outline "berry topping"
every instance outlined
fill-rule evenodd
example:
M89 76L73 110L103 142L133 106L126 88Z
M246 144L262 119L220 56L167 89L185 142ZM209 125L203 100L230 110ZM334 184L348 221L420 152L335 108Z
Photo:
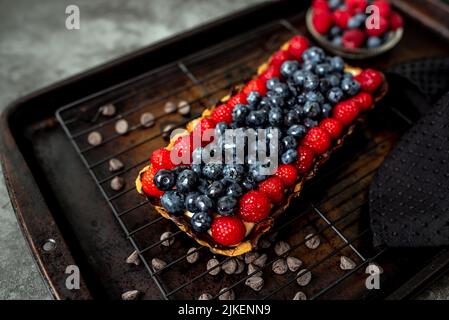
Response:
M264 181L259 184L259 190L264 193L270 199L272 203L276 204L281 203L284 198L284 186L282 181L279 177L275 176Z
M388 18L390 15L391 11L391 7L388 1L386 0L377 0L373 2L372 5L377 7L379 11L380 16L383 17Z
M321 34L326 34L332 26L333 22L333 16L331 12L326 10L313 10L312 19L312 23L316 31Z
M404 21L401 15L400 15L396 12L391 12L390 17L390 21L389 19L391 29L394 31L403 27L404 25Z
M171 152L171 156L174 162L177 162L177 164L190 164L192 160L193 136L189 134L189 135L180 136L176 141Z
M268 81L270 79L275 78L280 76L280 70L278 66L275 66L271 65L260 75L259 79L263 81L264 82Z
M202 233L205 232L210 229L212 222L212 218L208 213L204 212L198 212L193 215L191 220L192 228L194 231Z
M198 176L197 175L194 171L190 170L185 170L181 173L180 173L178 177L176 182L176 186L177 190L184 193L192 191L197 185L198 180Z
M274 66L275 67L280 68L282 64L286 61L291 60L293 59L292 55L286 50L279 50L271 57L270 62L270 66Z
M155 150L152 154L150 158L150 162L152 166L155 170L166 169L172 169L174 166L171 160L170 155L170 151L164 148L160 148L160 149Z
M369 36L378 37L383 35L388 30L389 26L389 21L385 18L381 16L380 15L378 25L374 26L370 26L369 28L366 28L366 34Z
M368 5L368 1L366 0L346 0L345 3L348 10L352 13L362 13L364 12L367 5Z
M209 212L213 207L213 202L208 196L204 195L201 195L196 198L196 204L195 202L196 210L199 212Z
M356 102L356 103L359 108L359 110L364 111L368 110L372 107L373 103L373 101L372 97L369 93L363 92L360 93L352 98L352 100Z
M322 120L321 123L320 122L319 127L323 129L330 135L332 139L337 139L341 136L343 129L341 122L335 119L331 118L329 118Z
M215 199L222 196L223 195L225 191L225 187L222 181L215 181L211 183L207 189L206 194L209 198L214 199Z
M303 174L305 174L309 172L312 167L314 160L314 154L313 150L306 146L299 146L297 149L298 154L298 158L296 164L296 168L298 169L298 173Z
M219 244L226 246L232 246L237 244L241 242L245 236L246 232L246 229L243 223L239 218L235 217L225 217L221 216L214 219L211 226L211 230L212 238Z
M232 116L233 106L230 106L226 104L224 104L215 108L210 118L216 123L223 122L227 124L231 124L233 119Z
M353 49L360 48L363 44L365 40L365 33L358 29L350 29L352 30L347 30L343 35L342 42L344 47L348 49Z
M352 100L347 100L349 101L344 101L335 106L333 110L333 118L339 121L345 126L349 125L350 124L355 120L359 113L359 109L356 102Z
M176 190L172 190L174 191L168 191L164 193L164 194L161 198L161 205L169 212L173 214L178 215L182 214L185 209L185 198L184 194Z
M309 130L302 142L302 144L310 148L317 155L325 153L330 148L331 144L331 139L329 134L321 128L317 127Z
M158 171L154 177L154 183L159 190L166 191L172 189L175 184L175 177L174 173L169 170L165 169L162 169Z
M231 196L225 196L218 199L217 204L217 212L221 215L226 216L233 215L237 209L238 203L237 199Z
M200 192L189 192L185 198L185 206L188 211L193 213L198 211L196 204L197 198L202 195L201 194Z
M282 182L285 187L290 187L294 185L298 177L298 173L296 168L292 165L286 164L288 165L280 165L277 169L275 176L280 178Z
M289 43L288 50L294 59L298 60L300 59L303 53L309 46L309 42L305 37L299 36L297 35L292 38Z
M246 104L247 102L246 95L243 93L239 93L235 95L228 100L227 103L228 106L233 108L235 106L239 104Z
M333 19L335 23L338 27L342 29L346 29L348 25L349 20L351 17L350 13L347 11L342 9L338 9L333 12Z
M257 92L260 96L264 96L266 94L267 90L265 84L262 80L258 79L253 79L255 80L252 80L246 85L242 91L244 94L248 96L251 92Z
M355 80L360 83L362 90L369 93L373 93L374 92L379 88L383 81L383 76L379 71L372 69L364 69L360 74L355 77Z
M244 221L251 222L258 222L264 219L269 215L271 208L271 204L267 196L263 192L254 190L247 193L240 199L239 206L239 214Z
M161 197L164 193L165 192L159 189L158 189L154 182L154 175L155 177L154 171L154 167L152 167L144 172L141 176L142 190L147 196L157 197Z

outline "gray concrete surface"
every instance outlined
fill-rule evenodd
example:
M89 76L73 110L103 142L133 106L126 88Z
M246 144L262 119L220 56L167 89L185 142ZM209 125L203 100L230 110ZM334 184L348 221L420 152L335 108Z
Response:
M42 0L38 1L20 0L0 0L0 109L18 97L42 87L171 35L255 3L262 0L140 0L130 1L108 0ZM23 238L19 230L3 181L3 175L0 173L0 299L50 299L48 292L27 249ZM68 4L77 4L81 9L81 29L77 31L66 31L65 26L65 9ZM445 278L420 298L427 299L449 299L449 279Z

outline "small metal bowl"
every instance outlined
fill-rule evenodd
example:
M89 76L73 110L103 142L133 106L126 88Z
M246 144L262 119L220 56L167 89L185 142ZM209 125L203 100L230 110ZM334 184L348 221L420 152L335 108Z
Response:
M389 40L380 46L376 48L369 49L367 48L347 49L342 47L338 47L334 45L326 38L316 31L312 23L312 9L309 9L306 16L306 25L308 30L316 41L323 47L327 50L337 55L341 56L345 58L354 59L365 59L374 57L382 54L390 50L394 47L399 43L403 36L403 27L393 32Z

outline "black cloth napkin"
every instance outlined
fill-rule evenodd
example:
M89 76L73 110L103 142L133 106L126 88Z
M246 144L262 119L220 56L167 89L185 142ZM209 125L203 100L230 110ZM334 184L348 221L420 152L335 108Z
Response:
M418 112L423 115L412 128L403 136L398 144L382 165L376 174L371 184L369 197L371 226L373 233L373 240L375 245L384 244L391 247L425 247L449 245L449 93L441 97L444 92L449 92L449 58L441 58L415 61L397 66L389 70L388 76L390 81L403 81L402 85L415 87L422 100L417 106Z

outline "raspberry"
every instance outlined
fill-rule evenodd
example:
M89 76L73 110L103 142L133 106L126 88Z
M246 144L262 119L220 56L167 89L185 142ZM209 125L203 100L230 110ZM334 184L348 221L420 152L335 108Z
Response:
M319 127L323 129L330 135L332 139L337 139L341 136L343 128L343 126L340 121L331 118L327 118L322 121L319 125Z
M353 78L359 82L361 86L363 91L370 93L372 93L376 91L380 86L384 80L382 73L376 70L372 69L364 69L360 74Z
M314 160L314 152L309 147L305 146L299 146L297 149L298 156L296 164L296 168L298 169L298 173L303 174L305 174L309 172L312 167Z
M345 10L338 9L333 12L333 19L336 25L342 29L346 29L348 25L348 22L351 17L350 13L349 12Z
M351 13L355 14L360 13L364 13L367 6L368 5L367 0L346 0L345 2L346 6Z
M278 167L275 176L279 177L282 181L282 182L286 187L290 187L294 185L298 177L298 173L296 168L293 165L287 164Z
M192 161L192 156L193 136L189 134L189 135L180 136L176 141L172 149L171 154L172 161L177 163L179 165L183 164L186 165L191 163Z
M390 15L391 11L391 7L388 1L384 0L377 0L372 3L372 5L377 6L378 10L379 8L379 13L381 17L388 18Z
M164 191L159 190L154 183L154 177L158 170L157 170L153 167L151 167L151 168L147 170L141 175L142 191L148 196L156 197L160 198L164 193Z
M225 216L221 216L214 219L211 226L211 235L215 242L225 246L231 246L239 244L242 241L246 234L246 230L245 226L241 220L236 217Z
M238 104L245 104L247 103L246 96L244 93L239 93L233 96L227 101L227 105L232 108Z
M371 28L366 28L366 34L368 34L370 36L380 37L381 36L389 29L389 21L385 18L381 16L379 18L379 25L377 26L371 26Z
M347 30L343 35L342 42L343 40L343 46L348 49L353 49L360 48L363 44L365 40L365 33L358 29L353 29L351 30Z
M297 60L301 60L301 57L305 50L307 50L309 46L309 42L307 38L297 35L296 34L289 42L288 51L292 56L294 58Z
M312 15L312 23L314 27L317 32L323 35L327 33L332 26L333 24L333 17L331 12L330 11L314 9Z
M175 166L174 165L171 160L170 155L170 151L164 148L160 148L160 149L155 150L152 154L150 158L150 162L155 170L166 169L171 169Z
M279 177L275 176L264 181L259 184L259 190L264 193L270 199L272 203L276 204L281 203L284 198L284 186L282 181Z
M399 13L393 11L392 13L391 11L389 22L390 22L390 26L393 31L395 31L398 29L402 28L404 25L404 21L402 17Z
M323 10L329 11L329 6L326 0L314 0L312 4L312 8L314 9Z
M340 103L335 106L333 112L333 118L339 121L344 125L346 126L352 123L357 117L359 113L359 109L356 102L352 100L348 100Z
M269 215L271 208L271 204L268 198L264 193L260 191L252 190L243 195L240 200L239 205L239 214L242 219L248 222L258 222L264 219Z
M316 126L315 128L310 129L304 138L302 144L311 148L313 152L317 155L323 154L330 148L331 144L331 138L328 132Z
M215 128L216 122L209 118L204 118L198 122L195 127L193 131L193 133L194 137L198 137L201 142L201 146L205 146L213 140L213 131L211 136L207 132L207 131Z
M258 92L261 96L264 96L266 94L267 90L264 82L260 79L255 79L253 80L252 80L246 85L242 91L245 95L247 95L252 92L254 91Z
M365 111L369 110L372 106L373 104L373 100L372 96L368 93L364 92L362 92L357 95L351 98L354 102L355 101L360 111Z
M268 66L268 67L258 78L264 82L265 82L272 78L279 77L280 75L280 71L279 67L273 66Z
M270 62L270 66L273 66L278 68L279 69L282 64L286 61L291 60L294 58L292 56L288 51L284 50L279 50L271 57Z
M210 118L211 119L216 123L224 122L228 124L231 124L233 120L232 113L233 107L226 104L224 104L215 108Z

